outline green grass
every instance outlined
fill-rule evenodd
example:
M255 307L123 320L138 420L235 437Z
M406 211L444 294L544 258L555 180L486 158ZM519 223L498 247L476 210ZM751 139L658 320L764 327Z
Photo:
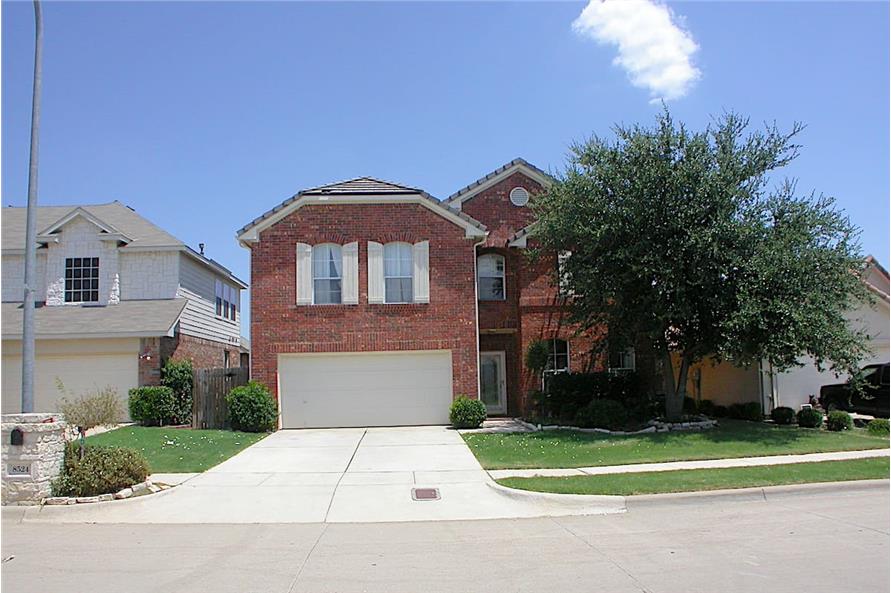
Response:
M673 461L808 453L883 448L889 447L889 439L870 435L863 429L838 432L733 420L721 420L718 427L707 431L657 433L629 436L617 436L569 431L549 431L508 434L465 434L465 441L486 469L565 468Z
M265 437L267 433L251 433L217 430L178 429L162 427L150 427L132 426L118 429L88 437L85 442L89 445L101 445L126 447L135 449L145 454L152 473L202 472L218 464Z
M587 476L520 478L503 478L497 482L508 487L532 491L571 494L628 495L710 490L795 484L889 478L889 458L883 457L864 459L732 468L687 470Z

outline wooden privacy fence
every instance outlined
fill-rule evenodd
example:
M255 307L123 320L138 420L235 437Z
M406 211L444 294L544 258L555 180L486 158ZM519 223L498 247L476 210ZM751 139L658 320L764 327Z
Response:
M249 379L249 369L245 367L196 369L193 375L193 399L192 422L193 428L226 428L228 424L227 411L225 397L234 388L246 384Z

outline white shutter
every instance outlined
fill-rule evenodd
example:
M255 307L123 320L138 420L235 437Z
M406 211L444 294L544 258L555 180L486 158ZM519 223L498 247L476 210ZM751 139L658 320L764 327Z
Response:
M413 245L413 301L417 303L429 303L430 298L429 283L429 241L422 241Z
M312 305L312 247L304 243L296 243L296 305Z
M368 243L368 300L369 304L380 304L384 303L384 271L383 244L370 241Z
M343 261L342 270L342 300L343 304L358 304L358 242L352 242L342 246L342 257Z

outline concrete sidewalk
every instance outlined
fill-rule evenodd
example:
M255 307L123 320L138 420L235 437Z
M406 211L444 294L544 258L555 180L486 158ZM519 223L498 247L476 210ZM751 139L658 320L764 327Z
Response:
M881 457L890 457L891 449L876 449L872 450L863 450L791 455L783 455L674 462L633 464L624 465L572 468L560 468L489 470L489 475L495 480L511 477L557 477L669 471L695 469L708 469L757 466L858 459Z

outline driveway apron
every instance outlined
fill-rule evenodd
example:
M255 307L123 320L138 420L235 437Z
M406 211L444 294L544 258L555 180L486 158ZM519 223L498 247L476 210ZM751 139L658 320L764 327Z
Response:
M440 426L417 427L280 430L215 467L164 493L139 499L62 508L45 507L25 520L118 522L131 523L266 523L371 522L480 519L619 512L625 510L622 497L562 497L555 495L509 494L496 487L456 430ZM435 500L413 500L413 488L436 488L439 498Z

